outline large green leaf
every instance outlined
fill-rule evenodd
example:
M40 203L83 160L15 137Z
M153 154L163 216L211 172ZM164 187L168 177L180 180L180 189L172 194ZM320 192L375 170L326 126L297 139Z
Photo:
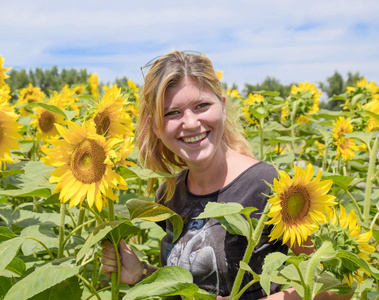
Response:
M137 177L142 179L145 180L153 178L164 178L175 177L178 175L168 173L160 172L155 172L149 169L145 169L138 166L131 166L127 168L123 167L120 168L120 174L125 178L130 178Z
M6 190L0 190L0 195L8 196L13 197L47 197L51 196L51 190L47 188L22 188L24 189Z
M67 118L66 114L59 108L56 106L44 103L34 103L39 106L40 106L45 109L54 113L56 113L64 117L65 118Z
M379 270L376 269L372 267L363 259L359 257L353 253L343 250L339 250L336 255L336 257L347 259L349 260L358 266L363 269L372 276L377 279L379 279Z
M126 203L130 213L130 217L132 221L139 220L145 220L150 221L157 222L169 219L173 226L174 231L173 236L174 242L179 237L182 231L183 227L183 221L181 217L167 207L163 205L153 202L144 200L136 199L129 199Z
M198 219L207 218L216 218L234 214L239 214L244 208L241 204L234 202L222 203L212 202L208 202L205 207L203 212L197 217Z
M0 171L0 179L2 179L13 175L20 174L24 173L24 170L16 169L10 169L12 170Z
M57 236L51 227L42 226L38 225L34 225L26 228L21 232L20 237L26 238L21 248L23 252L26 256L43 251L46 251L44 247L38 242L36 240L41 242L46 245L49 249L54 248L58 249L58 238ZM31 237L37 240L29 239L28 237Z
M2 242L16 237L16 236L9 228L5 227L2 227L1 225L0 230L0 242Z
M354 130L354 132L347 134L345 134L345 137L349 139L357 139L361 141L367 145L370 146L370 142L375 138L375 134L371 132L355 132Z
M78 278L75 276L72 277L60 282L52 287L30 298L32 300L68 300L81 299L82 293L83 295L83 290L79 283Z
M211 295L201 294L202 298L195 296L200 289L193 283L193 279L191 273L184 268L176 266L171 266L169 267L164 267L160 269L128 291L123 300L130 300L147 299L150 297L164 297L176 295L183 295L185 299L216 299L216 295Z
M24 210L15 210L5 208L0 210L0 218L4 221L6 226L10 227L11 226L16 226L24 228L34 225L40 225L54 227L60 225L60 215L57 213L50 213L45 211L40 213ZM66 215L65 220L66 224L70 222L70 218Z
M9 290L4 299L5 300L23 299L24 300L29 299L38 294L50 288L79 273L80 266L73 266L66 264L57 265L47 264L37 269L33 272L18 282ZM63 297L58 299L64 299ZM41 298L35 298L38 299L43 299Z
M6 270L12 272L12 275L13 277L15 273L18 276L22 276L26 269L26 266L23 260L17 257L14 257L11 262L7 265Z
M12 279L2 276L0 276L0 299L4 299L3 298L8 291L12 286Z
M242 215L238 214L233 214L235 215L227 215L223 217L218 217L217 219L224 228L231 234L242 235L248 238L249 240L250 236L250 228L248 222Z
M286 261L288 257L284 254L280 252L273 252L275 253L268 254L265 258L262 273L260 276L260 283L262 287L269 296L270 293L270 289L271 275L273 271L278 269Z
M347 191L350 184L354 179L354 177L343 176L341 175L336 175L332 173L323 172L322 179L325 180L330 179L341 188Z
M8 265L17 254L24 240L23 238L17 237L12 239L11 239L1 243L0 246L0 272L2 272Z
M111 221L113 222L108 222L100 224L100 225L93 230L80 250L77 255L77 260L79 260L85 256L88 252L91 247L103 239L113 230L124 223L131 226L128 228L133 228L132 224L128 221ZM130 229L133 230L135 229Z

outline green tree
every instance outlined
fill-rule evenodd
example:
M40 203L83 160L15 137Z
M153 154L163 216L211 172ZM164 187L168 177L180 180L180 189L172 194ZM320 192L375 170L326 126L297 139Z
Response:
M292 84L288 85L282 85L278 79L271 77L267 76L264 81L260 84L253 85L249 84L245 84L245 88L244 93L246 96L255 91L263 91L261 90L267 91L271 91L280 92L281 97L285 97L289 96Z

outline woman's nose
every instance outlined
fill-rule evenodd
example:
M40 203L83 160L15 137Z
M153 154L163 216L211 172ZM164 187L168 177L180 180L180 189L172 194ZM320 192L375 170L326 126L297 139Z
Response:
M185 111L184 115L183 116L183 128L189 130L198 128L198 127L200 123L196 114L189 110L190 111Z

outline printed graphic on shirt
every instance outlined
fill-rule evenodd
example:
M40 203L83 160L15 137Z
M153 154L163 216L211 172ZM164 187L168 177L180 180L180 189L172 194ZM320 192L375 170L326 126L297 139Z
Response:
M200 286L206 286L208 291L215 294L219 294L219 279L216 256L215 251L212 247L209 242L212 237L212 232L210 224L207 219L192 219L198 216L203 210L203 206L199 206L185 213L189 220L185 224L181 238L174 244L169 253L167 260L167 265L170 266L174 265L183 267L190 271L193 276L195 283Z

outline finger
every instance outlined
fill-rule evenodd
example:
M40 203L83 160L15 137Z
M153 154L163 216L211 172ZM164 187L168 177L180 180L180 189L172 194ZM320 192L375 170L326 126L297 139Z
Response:
M115 252L108 251L107 249L103 249L101 252L103 257L106 257L110 259L117 260L117 256Z
M117 261L113 259L110 259L106 257L102 257L101 259L101 263L104 265L112 266L116 266L117 268Z
M108 276L108 273L110 276L110 273L117 273L118 269L117 271L117 267L114 266L104 265L102 267L103 272Z

